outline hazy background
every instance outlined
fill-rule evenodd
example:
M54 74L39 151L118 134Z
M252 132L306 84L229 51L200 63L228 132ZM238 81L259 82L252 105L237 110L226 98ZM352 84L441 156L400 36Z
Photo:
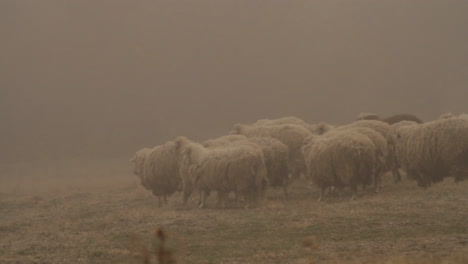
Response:
M247 123L259 119L295 115L311 123L325 121L335 124L350 123L359 112L373 112L383 115L404 112L414 113L427 122L444 112L468 112L468 1L432 0L355 0L327 1L247 0L166 0L81 0L77 1L49 0L0 0L0 163L10 162L65 159L129 157L142 146L156 146L181 134L199 140L224 134L236 123Z

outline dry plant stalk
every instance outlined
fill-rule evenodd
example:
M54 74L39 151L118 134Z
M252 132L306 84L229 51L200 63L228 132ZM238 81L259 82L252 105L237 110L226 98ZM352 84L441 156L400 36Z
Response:
M161 264L176 264L172 249L167 248L166 244L168 236L160 227L153 232L152 237L153 250L150 250L142 241L141 237L137 235L133 236L130 245L130 250L137 259L140 259L143 264L150 264L154 263ZM156 261L152 261L153 258Z

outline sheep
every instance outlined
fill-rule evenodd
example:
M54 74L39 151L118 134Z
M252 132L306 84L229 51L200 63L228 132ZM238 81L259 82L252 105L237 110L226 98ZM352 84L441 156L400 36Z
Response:
M145 187L146 183L144 180L144 165L148 156L152 149L148 148L143 148L135 153L135 154L130 160L133 164L133 174L138 177L139 181L140 179L140 184L146 188L150 189L151 188L146 186Z
M375 166L376 152L375 145L369 137L359 132L351 130L337 131L319 136L315 135L308 137L302 149L305 157L307 170L307 177L320 188L320 192L319 201L321 201L327 189L331 187L341 188L350 187L352 191L352 200L356 197L358 184L366 185L370 183L375 172Z
M252 145L244 144L231 144L226 146L211 149L192 141L185 137L178 137L175 141L177 146L176 148L180 155L180 172L183 182L183 194L184 204L186 204L187 200L194 189L198 189L201 193L201 201L199 207L204 208L206 197L212 191L218 191L219 202L224 207L227 194L232 191L245 197L248 203L257 201L258 197L262 195L268 182L266 176L266 171L263 154L259 148Z
M404 160L405 156L406 146L407 145L403 144L403 139L397 139L397 133L400 128L407 126L415 126L419 125L418 123L411 121L401 121L399 122L391 125L391 127L395 136L394 156L395 158L394 160L397 165L400 169L405 170L405 171L407 178L413 178L408 171L404 169L403 163L407 161Z
M271 137L253 137L246 140L258 144L264 155L265 160L265 164L267 172L267 178L269 182L270 186L277 187L282 187L285 196L288 197L288 193L287 188L290 182L289 175L289 167L288 163L289 151L287 146L280 141Z
M394 129L388 124L384 122L376 120L360 120L344 126L340 127L340 129L352 128L359 127L363 127L372 129L376 131L382 135L387 141L387 152L385 156L386 158L386 168L379 172L381 174L389 170L391 171L394 179L395 183L401 181L401 176L399 170L399 166L396 160L395 152L394 147L395 149L395 136ZM380 176L378 179L380 180Z
M243 135L225 135L214 139L210 139L203 142L202 143L203 146L207 148L221 148L226 146L227 145L235 143L239 143L239 141L244 141L241 143L251 144L251 142L246 142L247 137ZM206 198L209 196L209 192L205 193ZM238 200L237 193L236 195L236 201ZM201 197L200 200L198 201L201 201ZM220 198L219 201L217 202L220 202Z
M398 154L399 161L404 169L416 180L418 185L422 187L427 188L433 184L442 181L444 177L453 176L457 182L468 177L468 119L461 117L452 117L454 118L436 120L422 124L403 124L396 128L397 138L396 150Z
M270 186L275 187L282 187L285 196L288 197L288 193L287 188L289 184L288 147L280 141L271 137L256 137L248 138L242 135L227 135L214 139L208 140L202 143L203 147L211 148L222 147L231 144L254 144L262 150L264 157L265 164L267 172L267 176Z
M161 197L163 199L165 204L167 204L167 196L171 195L175 192L181 190L181 179L179 173L179 159L178 154L175 150L175 143L170 141L162 145L157 146L150 150L144 149L137 152L132 160L134 163L134 172L139 178L140 176L141 183L145 188L151 191L153 195L158 197L160 208L162 205Z
M417 117L411 114L396 114L388 117L382 118L381 119L378 115L371 113L360 113L356 118L356 120L379 120L387 123L391 125L392 124L402 121L413 121L417 123L423 123L423 121Z
M374 186L376 192L379 192L381 184L381 174L386 171L388 167L387 164L388 157L387 140L379 133L375 130L370 128L364 127L342 126L344 127L339 127L332 131L353 131L362 134L370 138L375 147L376 164L375 165L375 173L372 178L373 178Z
M289 160L288 162L291 175L291 179L295 179L305 172L305 168L304 159L301 150L301 148L305 139L312 134L305 128L301 126L292 124L282 125L260 126L255 126L236 124L233 128L232 134L241 134L250 137L271 137L280 141L288 147L289 151Z

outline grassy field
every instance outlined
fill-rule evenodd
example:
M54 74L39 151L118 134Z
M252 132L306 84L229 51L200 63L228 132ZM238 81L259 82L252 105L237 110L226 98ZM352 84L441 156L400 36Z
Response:
M126 160L96 163L72 161L59 165L25 165L3 166L0 177L0 263L142 263L139 255L144 247L151 249L156 228L162 228L168 235L168 247L173 251L178 263L327 263L335 261L359 263L378 260L387 263L399 263L388 260L423 255L434 260L438 257L453 256L448 263L468 263L468 232L468 181L455 184L449 179L427 190L419 189L415 183L407 180L395 186L387 176L385 186L380 194L362 193L357 200L331 198L321 203L317 202L318 192L303 181L297 181L291 187L291 197L286 201L280 190L269 190L266 201L259 207L245 210L236 208L216 209L214 197L208 199L208 209L199 209L192 205L188 208L182 207L179 193L171 197L167 207L158 208L156 199L136 183L135 177L131 175Z

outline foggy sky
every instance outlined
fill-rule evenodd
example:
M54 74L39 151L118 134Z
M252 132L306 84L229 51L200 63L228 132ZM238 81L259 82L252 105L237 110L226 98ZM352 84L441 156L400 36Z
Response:
M373 112L383 115L406 112L416 114L427 122L445 112L468 112L468 1L434 0L352 0L328 1L244 0L143 0L139 1L127 0L33 1L1 0L0 6L0 161L17 161L21 160L130 156L141 147L153 147L182 134L198 141L223 135L236 123L249 123L261 118L272 118L293 115L312 123L322 121L338 124L350 123L359 112Z

